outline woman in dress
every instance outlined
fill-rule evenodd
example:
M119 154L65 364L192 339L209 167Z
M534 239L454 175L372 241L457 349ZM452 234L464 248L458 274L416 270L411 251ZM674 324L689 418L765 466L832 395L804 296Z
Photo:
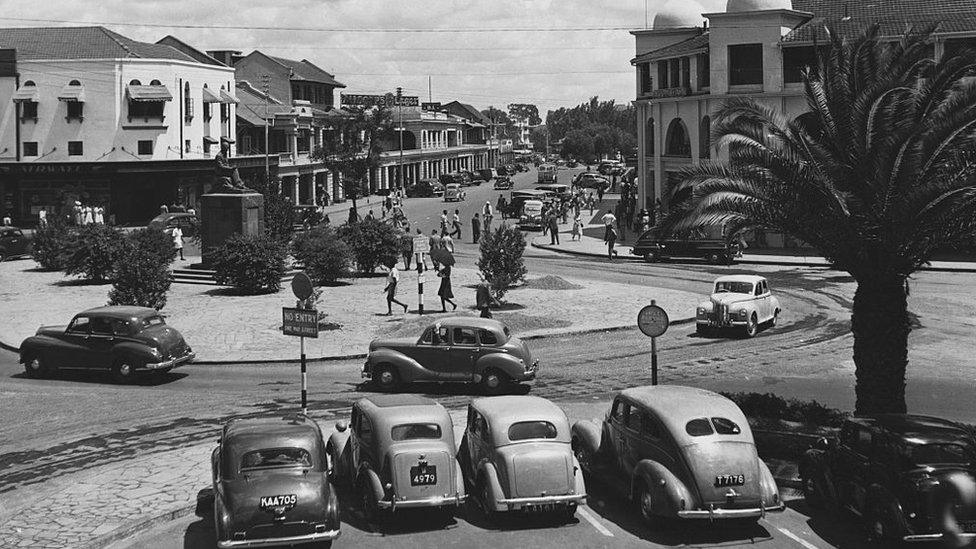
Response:
M180 260L185 260L183 252L184 243L183 242L183 231L177 226L172 229L171 236L173 240L174 247L179 253Z
M446 304L450 303L454 309L451 310L456 310L457 306L453 300L454 296L451 283L451 266L446 265L438 272L438 276L442 278L438 292L442 305L442 312L446 312Z

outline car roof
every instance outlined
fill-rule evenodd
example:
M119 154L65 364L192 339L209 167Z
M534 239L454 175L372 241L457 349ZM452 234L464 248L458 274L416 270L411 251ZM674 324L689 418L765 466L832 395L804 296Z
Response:
M294 446L297 440L306 441L311 437L320 436L319 426L312 420L300 415L289 415L285 416L271 416L252 418L233 419L225 425L222 443L234 443L242 447L263 448L283 447Z
M0 232L18 231L23 230L18 227L12 226L0 226Z
M375 395L367 397L364 400L368 401L375 406L382 408L404 406L412 406L437 404L434 400L417 395L411 394L399 394L397 395Z
M737 282L756 283L766 279L765 278L757 275L729 275L727 276L718 277L715 281L716 283L724 281L725 282Z
M407 423L435 423L446 428L451 425L451 419L446 409L436 401L417 395L374 395L357 400L357 405L361 411L370 417L375 429L384 432L384 438L389 436L389 430L395 425Z
M509 423L526 420L544 420L554 418L565 419L565 414L560 407L548 400L540 397L525 395L500 396L476 398L471 401L471 406L492 420Z
M143 318L151 316L156 316L159 314L157 310L150 308L131 306L104 306L85 310L80 313L85 315L107 317L121 319Z
M965 438L968 445L973 443L970 433L960 425L951 421L940 418L930 416L910 414L872 414L849 419L852 423L880 428L900 437L915 443L944 442L959 442L959 438Z
M654 412L679 443L696 443L703 437L692 437L686 433L685 426L689 420L705 417L723 417L738 423L743 435L749 434L749 442L752 442L750 428L742 411L733 401L717 393L699 388L669 385L635 387L623 390L620 395Z
M523 197L538 196L543 196L549 193L551 191L547 191L538 189L527 189L523 190L512 191L512 197L519 196Z
M443 327L469 327L481 329L485 329L503 332L505 328L505 324L498 320L492 319L482 318L474 316L451 316L437 321L430 325L438 324Z

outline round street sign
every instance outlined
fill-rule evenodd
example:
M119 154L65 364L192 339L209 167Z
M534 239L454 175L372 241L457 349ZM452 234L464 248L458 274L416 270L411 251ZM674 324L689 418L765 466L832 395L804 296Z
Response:
M308 299L313 294L313 286L309 277L305 273L301 272L295 275L292 281L291 285L294 295L300 300Z
M656 305L648 305L641 309L638 315L638 327L644 334L650 337L657 337L663 335L667 330L669 323L669 318L666 312L660 307Z

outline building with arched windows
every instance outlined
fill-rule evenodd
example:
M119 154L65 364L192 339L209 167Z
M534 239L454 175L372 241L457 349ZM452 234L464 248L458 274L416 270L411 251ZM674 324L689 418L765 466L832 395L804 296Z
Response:
M855 32L871 23L880 23L883 35L895 38L911 25L936 25L933 56L963 48L976 48L976 4L971 0L889 0L885 2L845 2L826 0L671 0L655 15L652 28L634 31L636 55L631 61L636 69L636 100L638 139L639 200L642 207L653 207L658 199L665 210L673 201L672 190L680 178L680 171L701 161L726 158L725 150L718 150L710 138L711 122L721 103L731 98L750 96L791 117L806 112L802 79L803 70L816 64L816 46L827 42L825 24L838 25L843 32ZM781 244L784 240L772 234L768 241L771 246Z

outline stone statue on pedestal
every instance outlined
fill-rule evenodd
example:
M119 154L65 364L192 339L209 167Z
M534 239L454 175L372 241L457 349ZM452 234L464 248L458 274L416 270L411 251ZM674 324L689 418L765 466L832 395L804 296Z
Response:
M251 193L256 192L245 186L239 175L237 168L231 164L228 157L230 144L234 141L226 137L222 137L220 141L220 152L214 157L215 165L215 178L216 186L212 191L213 193L226 194L236 194Z

